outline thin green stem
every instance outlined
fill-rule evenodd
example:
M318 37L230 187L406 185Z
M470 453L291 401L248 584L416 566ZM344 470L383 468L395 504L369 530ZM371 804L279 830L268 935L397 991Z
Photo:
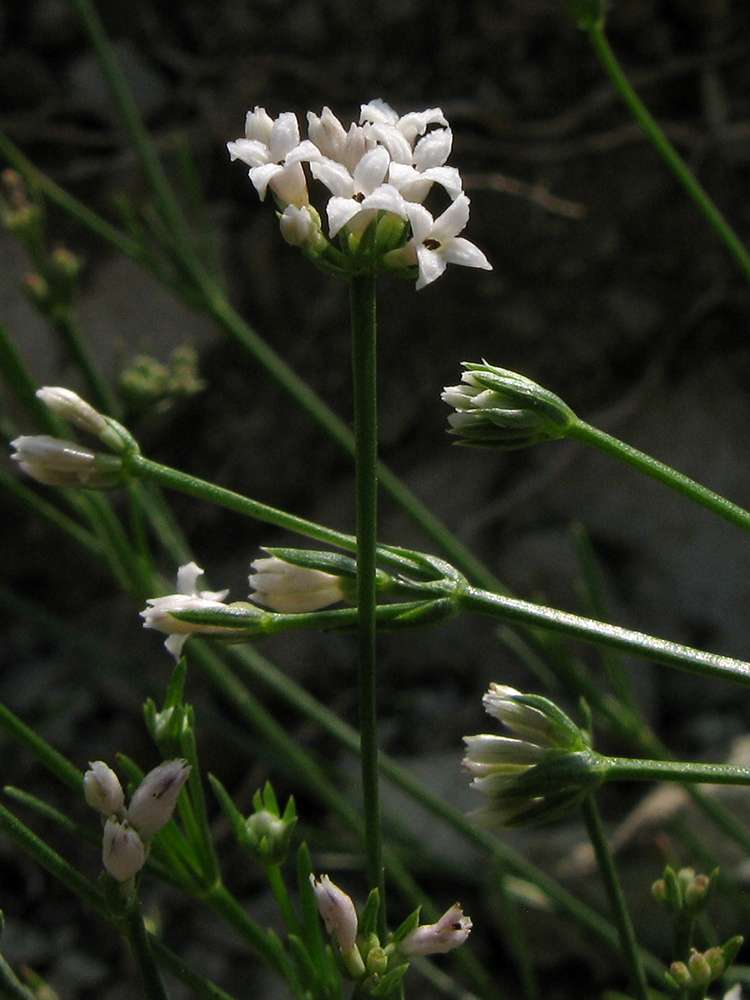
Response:
M301 930L298 918L290 900L288 891L282 875L280 864L270 864L263 867L289 934L301 936Z
M370 888L378 888L380 896L381 931L385 932L385 882L382 857L382 840L379 793L377 728L376 593L377 519L377 376L376 353L376 288L374 275L354 276L350 282L355 439L358 641L360 756L365 827L366 866Z
M622 650L655 662L673 666L702 676L715 678L744 685L750 685L750 664L733 658L707 652L635 631L540 605L487 592L470 586L455 596L457 606L461 609L560 633L586 642Z
M750 767L735 765L656 760L648 760L618 757L614 758L606 757L605 762L606 769L605 780L663 781L668 780L681 782L729 785L750 785Z
M150 938L146 931L138 897L134 895L128 902L124 917L118 922L121 929L127 938L137 965L144 988L148 1000L167 1000L167 996L155 958L152 951Z
M566 432L566 437L585 443L627 464L660 483L665 485L699 505L746 531L750 531L750 512L723 497L663 463L612 436L578 419Z
M618 92L632 114L642 127L657 151L707 220L717 233L746 277L750 280L750 255L722 214L672 145L631 86L610 46L606 37L603 22L587 26L587 34L601 63Z
M593 795L588 794L583 800L581 808L586 827L596 856L600 874L605 887L613 916L618 929L622 954L629 968L637 1000L648 1000L648 990L646 978L637 943L634 929L615 867L607 839Z

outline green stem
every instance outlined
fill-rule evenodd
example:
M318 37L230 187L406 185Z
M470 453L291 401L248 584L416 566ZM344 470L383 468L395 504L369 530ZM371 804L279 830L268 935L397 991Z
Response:
M604 761L606 769L605 780L669 781L712 784L750 785L750 767L725 764L693 763L689 762L606 757Z
M280 955L271 943L268 933L255 922L221 882L217 882L202 897L213 910L222 916L225 920L263 959L267 966L286 979L287 969L279 962Z
M619 934L621 950L629 969L636 995L637 1000L648 1000L648 988L632 922L626 904L620 881L617 875L607 839L593 795L588 794L583 800L581 808L586 827L596 856L600 874L604 885Z
M610 435L578 419L566 432L566 437L585 443L627 464L660 483L670 488L715 514L746 531L750 531L750 512L723 497L663 463Z
M145 928L138 898L135 894L128 903L125 915L119 923L121 929L127 938L134 956L148 1000L167 1000L167 996L155 958L152 951L150 939Z
M750 256L722 214L689 169L633 89L622 70L606 38L603 22L587 26L586 30L592 45L601 63L618 92L632 114L643 128L652 144L707 220L717 233L746 277L750 280Z
M268 864L264 869L281 914L289 934L301 936L301 930L299 921L290 900L287 888L282 875L280 864Z
M355 439L358 641L360 753L365 829L366 866L370 888L378 888L380 895L379 915L383 917L381 930L385 932L385 886L382 856L382 843L378 777L376 623L377 489L377 393L375 276L362 274L350 280Z
M455 598L458 608L509 621L558 632L583 641L622 650L655 662L677 667L702 676L715 678L744 685L750 685L750 664L733 658L706 652L628 629L524 601L490 593L468 586L464 591L457 593Z

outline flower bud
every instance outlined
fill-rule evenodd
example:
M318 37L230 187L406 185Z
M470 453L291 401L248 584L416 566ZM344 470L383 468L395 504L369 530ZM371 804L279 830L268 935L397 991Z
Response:
M320 217L314 207L308 204L300 206L289 204L279 216L280 233L288 244L305 249L311 256L315 256L329 246L328 241L322 231Z
M408 957L422 956L448 952L466 942L472 927L472 920L463 914L461 906L456 902L435 924L419 926L408 934L398 945L399 952Z
M250 567L256 571L249 577L249 583L253 590L249 600L280 613L302 613L315 611L345 599L341 578L320 570L294 565L274 556L254 560Z
M567 430L577 419L574 413L559 397L522 375L484 363L478 364L463 362L462 384L445 388L440 397L457 411L449 417L450 433L461 436L461 444L512 449L524 447L543 441L564 437Z
M104 761L96 761L89 764L89 770L84 774L83 785L86 802L105 817L122 815L124 811L124 794L119 779L113 770Z
M109 488L121 485L123 476L121 460L113 456L98 454L74 442L60 439L47 435L20 436L10 443L17 451L10 457L18 463L24 472L42 484L54 486L94 488Z
M127 817L130 825L136 829L143 840L149 840L171 819L179 794L189 775L191 767L184 759L175 759L161 764L147 774L133 795L127 811Z
M322 875L318 881L311 873L310 881L314 891L319 912L325 924L328 933L335 936L342 953L349 953L355 948L358 921L355 907L351 898L330 880L329 875Z
M107 820L104 828L103 849L103 865L107 872L118 882L123 883L128 881L144 866L146 859L146 850L140 836L130 825L127 820L121 822L111 815Z

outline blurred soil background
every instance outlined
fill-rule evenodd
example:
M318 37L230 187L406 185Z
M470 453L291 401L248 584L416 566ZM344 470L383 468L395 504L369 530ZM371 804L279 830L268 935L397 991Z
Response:
M467 236L488 254L493 272L454 269L420 294L408 282L382 281L380 295L381 457L520 596L581 610L572 522L584 524L601 564L613 621L679 641L747 658L750 539L606 458L564 442L506 454L451 448L440 389L459 380L461 360L481 360L519 370L561 395L581 416L743 504L749 506L750 290L728 255L623 109L583 37L554 0L182 0L97 4L152 135L174 176L173 139L183 135L196 162L232 301L258 331L347 421L352 418L345 286L318 272L280 239L272 207L259 204L242 164L230 164L224 144L242 133L245 111L259 104L273 114L329 107L347 123L362 103L380 96L401 112L440 105L455 131L453 156L473 203ZM85 258L78 315L113 386L141 351L165 363L180 344L196 349L204 390L164 411L132 414L131 426L148 456L344 531L353 526L352 464L238 345L59 212L50 210L49 235ZM95 565L3 496L0 697L78 765L123 751L147 767L156 762L139 714L144 694L161 699L171 664L156 633L143 633L136 612ZM609 38L642 96L746 243L750 237L750 7L742 0L612 0ZM61 186L110 218L118 192L144 206L148 195L75 12L67 0L29 0L0 8L0 127ZM467 809L478 804L459 769L462 735L487 729L479 701L490 680L538 688L488 622L462 619L423 633L382 640L382 745ZM14 966L26 963L48 978L62 1000L128 1000L139 995L120 941L2 839L0 903L8 921L0 946ZM742 750L749 703L741 690L632 662L637 692L648 719L673 751L695 760L722 760ZM484 861L450 838L437 838L425 817L409 811L416 873L441 903L460 897L474 918L476 951L508 996L516 988L490 886L477 889ZM283 996L199 907L150 885L148 903L170 943L239 998ZM236 760L224 736L231 714L195 675L187 695L197 703L202 758L249 810L251 792L271 775L281 795L294 791L315 851L337 850L338 832L291 776L275 773L258 745L257 765ZM249 563L263 545L297 540L177 496L173 504L211 588L232 587L230 599L244 598ZM345 717L356 719L354 652L348 637L294 634L265 642L261 650ZM576 931L549 922L527 903L546 1000L589 997L622 978L617 964L587 948ZM81 385L19 288L29 264L9 233L0 235L0 313L41 384ZM622 850L639 926L656 948L667 931L646 890L668 859L693 860L646 825ZM577 851L582 832L569 823L507 836L588 898L597 898ZM2 777L91 822L91 817L3 736ZM259 920L271 919L260 879L234 851L219 819L216 836L226 841L228 879ZM384 498L380 534L383 541L431 548L417 529ZM643 789L621 788L602 796L610 823L622 823L643 795ZM338 753L312 729L275 706L299 739L332 758ZM96 852L57 837L64 853L95 879ZM602 732L601 749L625 751ZM3 400L3 417L14 421L13 400ZM434 996L415 984L411 996Z

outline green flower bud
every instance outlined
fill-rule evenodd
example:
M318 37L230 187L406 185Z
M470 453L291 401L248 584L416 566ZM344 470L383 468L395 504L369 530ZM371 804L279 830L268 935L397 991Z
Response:
M463 362L464 371L461 384L445 388L440 397L457 411L449 417L450 433L459 436L460 444L507 449L518 449L543 441L565 437L568 429L578 421L576 415L559 397L522 375L484 363L478 364Z

